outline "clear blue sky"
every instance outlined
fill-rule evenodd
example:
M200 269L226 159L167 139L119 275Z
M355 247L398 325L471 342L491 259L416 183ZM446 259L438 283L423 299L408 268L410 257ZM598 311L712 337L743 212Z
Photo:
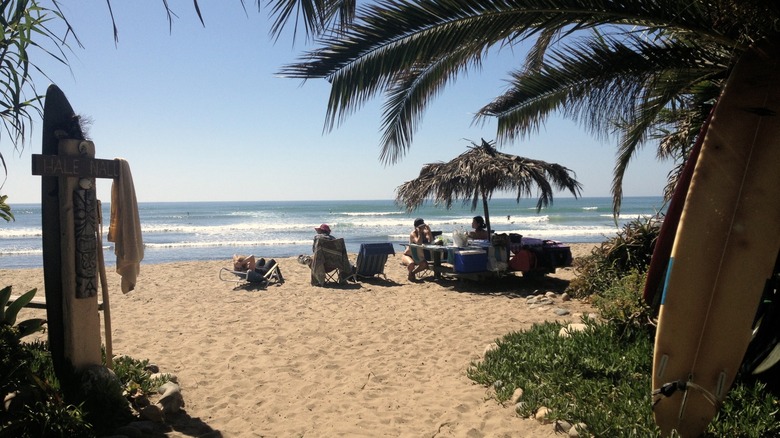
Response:
M129 161L139 202L163 201L359 199L393 199L396 187L417 176L423 163L446 161L466 150L470 140L494 139L495 124L472 126L472 114L501 91L508 70L520 62L520 55L505 52L486 60L481 71L462 77L429 105L410 151L399 164L384 166L379 160L381 100L375 100L330 133L322 132L329 89L326 80L299 81L274 76L282 65L293 62L306 47L300 35L294 46L289 33L274 44L268 36L268 9L258 12L253 1L246 0L247 15L238 1L199 1L207 27L202 27L190 0L168 1L178 16L170 30L161 0L112 2L119 31L119 43L114 43L110 17L104 0L65 1L63 7L85 48L73 47L69 69L40 55L35 61L67 95L76 112L93 119L89 135L95 143L98 158L122 157ZM530 139L502 147L504 152L557 163L573 169L584 188L582 196L609 196L616 141L600 142L572 122L557 118ZM22 154L13 152L6 135L0 142L10 172L1 193L9 196L8 203L40 202L40 177L30 175L31 153L41 153L39 120ZM628 196L660 196L671 162L657 163L653 144L643 148L629 169L623 191ZM110 202L110 181L98 180L98 198ZM39 80L36 85L42 93L50 80Z

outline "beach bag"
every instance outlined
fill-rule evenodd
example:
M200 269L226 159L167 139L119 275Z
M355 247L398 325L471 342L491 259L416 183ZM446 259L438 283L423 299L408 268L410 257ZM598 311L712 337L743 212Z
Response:
M455 230L452 232L454 245L462 248L468 246L468 235L465 231L461 230Z
M526 249L521 249L515 253L509 262L509 267L514 271L528 272L529 271L536 267L536 258L535 254L531 251Z
M505 233L500 233L502 234L494 234L491 239L491 241L492 245L497 246L509 246L510 240L509 236Z

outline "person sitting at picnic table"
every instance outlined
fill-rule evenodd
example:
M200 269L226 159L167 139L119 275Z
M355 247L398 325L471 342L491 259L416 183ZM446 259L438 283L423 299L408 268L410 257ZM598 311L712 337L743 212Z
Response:
M410 234L409 240L410 244L417 244L419 245L431 243L433 240L430 228L424 221L422 218L417 218L414 222L414 229ZM427 261L422 261L418 264L416 264L411 256L411 249L408 245L402 257L402 262L406 265L409 272L408 277L408 281L415 281L415 274L428 268L428 264Z
M472 228L475 230L468 233L468 237L472 239L479 240L485 240L489 239L489 235L486 226L484 218L481 216L474 216L472 223Z

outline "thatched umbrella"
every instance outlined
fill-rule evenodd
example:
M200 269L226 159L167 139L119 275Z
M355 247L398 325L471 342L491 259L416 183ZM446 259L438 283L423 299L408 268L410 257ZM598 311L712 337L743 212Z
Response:
M532 188L536 186L539 193L537 211L553 202L553 189L570 191L576 198L580 195L581 184L573 178L573 171L560 165L498 152L491 142L483 140L481 146L473 143L469 150L448 162L431 163L424 165L418 178L406 182L396 189L396 203L403 205L411 212L430 198L437 205L442 205L450 209L454 200L462 200L464 204L471 201L471 211L475 210L481 198L488 232L491 232L489 216L488 203L495 191L516 192L517 203L523 196L532 198Z

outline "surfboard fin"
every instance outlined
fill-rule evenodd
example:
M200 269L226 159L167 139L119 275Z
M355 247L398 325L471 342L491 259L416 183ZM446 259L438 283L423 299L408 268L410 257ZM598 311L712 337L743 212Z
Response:
M780 361L780 344L776 344L771 351L754 370L752 374L759 374L767 370L772 367Z
M701 386L689 380L677 380L679 381L670 382L663 385L658 389L652 391L653 397L660 395L668 398L678 391L683 391L687 392L690 388L698 391L711 403L716 406L719 406L718 398ZM653 404L655 406L661 398L657 398ZM684 408L684 403L682 405Z

